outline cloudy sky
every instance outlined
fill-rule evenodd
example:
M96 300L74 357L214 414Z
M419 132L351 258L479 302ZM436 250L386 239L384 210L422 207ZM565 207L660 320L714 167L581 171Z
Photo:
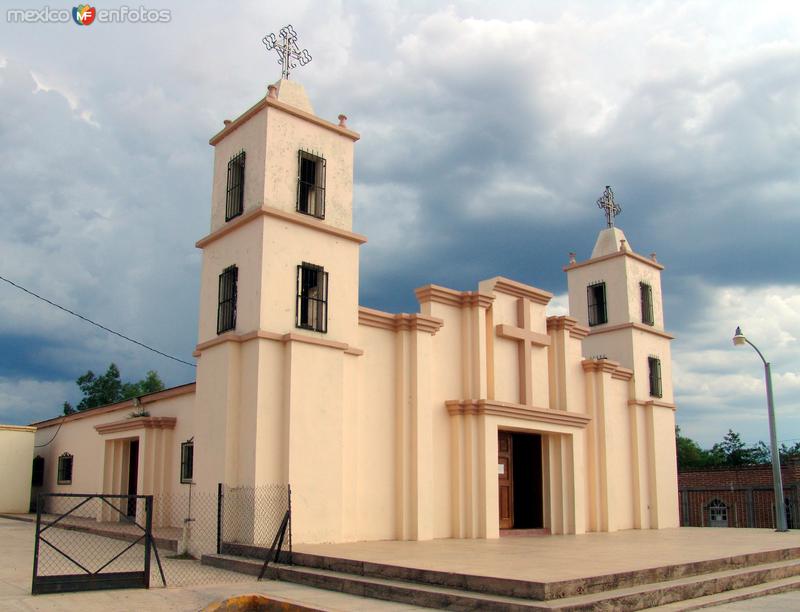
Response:
M415 311L414 287L430 282L471 290L480 279L500 274L556 292L555 311L565 303L567 253L587 258L604 221L594 202L609 183L625 212L617 219L635 250L663 261L667 329L679 336L673 345L679 422L685 434L708 446L733 427L750 443L767 437L762 367L754 351L733 348L730 339L738 323L773 363L780 440L800 440L800 239L800 4L793 2L414 2L297 2L143 2L149 9L171 8L168 24L8 24L4 7L0 27L0 275L119 331L189 361L195 343L200 255L193 243L208 232L212 153L207 138L261 97L280 74L275 58L261 46L261 37L291 22L315 59L292 75L305 86L319 115L332 120L342 111L362 137L356 148L355 229L371 239L362 250L361 304L388 310ZM56 415L65 399L77 400L76 376L117 362L125 379L140 379L152 367L172 386L193 380L195 370L128 344L0 283L0 423L26 423Z

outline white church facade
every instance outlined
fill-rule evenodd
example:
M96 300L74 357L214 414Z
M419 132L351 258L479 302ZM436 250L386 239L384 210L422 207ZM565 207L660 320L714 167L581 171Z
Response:
M130 401L37 423L36 444L54 440L39 450L42 492L173 494L191 480L196 491L212 493L219 483L244 487L275 483L292 484L292 536L296 543L447 538L496 538L509 529L544 529L555 535L679 526L670 345L672 337L664 329L659 262L635 253L617 227L601 230L590 258L566 265L570 316L546 316L552 293L499 276L464 291L429 284L416 290L419 313L395 314L359 306L359 249L367 238L352 231L353 157L358 134L347 127L344 115L334 124L316 116L301 85L282 79L257 103L209 140L215 149L210 233L197 242L202 258L196 382L136 399L149 416L128 417L137 407Z

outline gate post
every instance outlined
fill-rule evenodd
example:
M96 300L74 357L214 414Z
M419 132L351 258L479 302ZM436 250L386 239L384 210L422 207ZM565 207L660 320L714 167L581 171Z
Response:
M217 500L217 522L216 545L216 550L217 554L221 554L222 534L222 523L223 501L224 496L223 487L223 483L218 483Z
M41 520L41 514L43 502L42 495L40 492L37 496L36 532L33 566L32 585L31 590L32 594L36 594L36 578L38 574L39 550L39 544Z
M151 495L144 496L145 506L145 533L146 531L145 540L144 578L144 586L149 589L150 585L150 561L152 537L152 524L153 496Z

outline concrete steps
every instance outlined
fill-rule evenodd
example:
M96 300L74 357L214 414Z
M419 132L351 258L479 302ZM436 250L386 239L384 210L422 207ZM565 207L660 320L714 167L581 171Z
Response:
M450 610L495 610L499 611L550 610L576 611L593 610L635 610L658 607L664 610L689 610L784 591L800 586L800 560L795 549L721 559L711 562L694 563L550 584L461 575L310 555L295 554L295 565L271 565L268 572L270 578L371 598L407 603L411 605ZM210 555L203 558L203 563L255 575L261 571L261 561L222 555Z

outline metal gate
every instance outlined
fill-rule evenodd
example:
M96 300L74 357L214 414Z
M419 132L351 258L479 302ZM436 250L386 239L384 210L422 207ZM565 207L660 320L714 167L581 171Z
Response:
M153 495L62 494L48 493L38 495L32 586L32 594L127 588L150 588L150 554L154 552L162 580L164 575L152 535Z

